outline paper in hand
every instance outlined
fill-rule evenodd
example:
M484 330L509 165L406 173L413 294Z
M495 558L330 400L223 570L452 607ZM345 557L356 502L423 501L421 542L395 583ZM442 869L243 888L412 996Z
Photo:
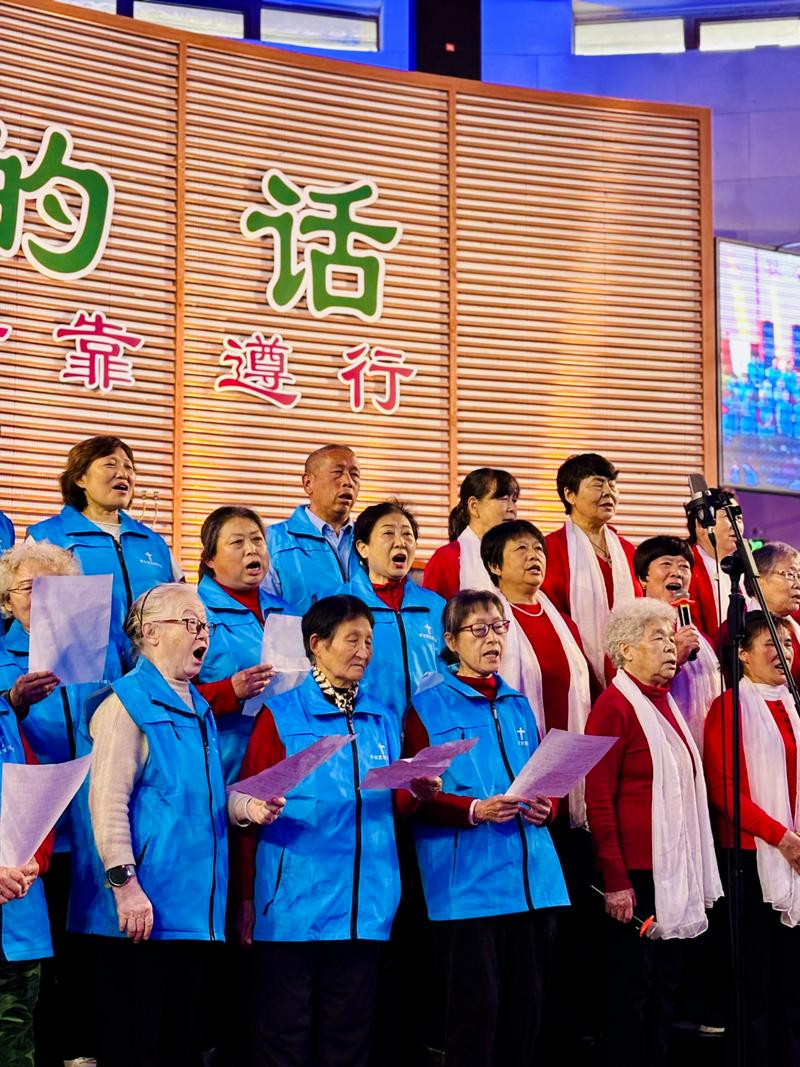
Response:
M268 614L265 622L262 641L261 662L271 664L277 672L261 693L245 702L243 714L249 716L256 715L268 698L276 696L301 684L310 671L311 665L305 654L301 629L302 617L277 613Z
M479 738L474 737L446 742L435 746L429 746L421 750L412 758L400 759L386 766L373 768L367 773L360 786L361 789L390 789L409 788L413 779L425 777L437 777L447 770L457 756L470 751L478 742Z
M227 787L227 792L239 792L263 800L270 800L276 796L285 796L306 777L349 743L355 739L355 734L346 733L326 736L287 758L257 774L236 782Z
M0 866L20 867L29 862L72 800L88 773L92 757L91 753L76 760L58 764L1 764L0 769L2 784L0 791Z
M613 737L585 735L558 729L551 729L546 735L506 792L507 796L531 798L539 794L550 797L563 797L573 789L581 780L604 756L619 738Z
M97 682L104 678L111 618L112 574L99 575L51 576L34 578L32 587L29 662L28 671L52 671L63 685Z

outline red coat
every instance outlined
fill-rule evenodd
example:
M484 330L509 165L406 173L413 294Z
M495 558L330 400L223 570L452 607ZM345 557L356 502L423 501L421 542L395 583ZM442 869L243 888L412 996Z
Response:
M618 741L586 777L585 799L596 859L606 893L631 888L628 870L652 870L652 802L653 764L646 738L632 705L616 686L610 685L599 697L588 717L585 734L619 737ZM682 738L683 736L667 703L668 689L648 686L632 679Z
M703 757L710 805L716 817L716 829L718 842L722 848L732 848L733 842L732 714L732 693L728 690L714 701L706 718ZM740 777L741 845L743 849L755 850L755 836L773 845L777 846L787 829L751 800L745 751L740 737ZM797 751L795 739L787 713L780 701L769 701L767 704L778 726L785 746L790 802L794 810L797 784Z
M698 546L694 545L691 550L695 561L688 593L694 602L691 606L692 623L711 640L720 626L716 587L709 574Z
M437 593L447 601L451 598L460 590L460 544L457 540L445 544L434 552L424 570L422 581L422 586Z

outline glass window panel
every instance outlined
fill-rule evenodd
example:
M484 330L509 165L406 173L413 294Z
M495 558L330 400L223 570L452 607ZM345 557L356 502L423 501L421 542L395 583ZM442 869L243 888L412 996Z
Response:
M800 46L800 18L781 18L777 19L737 20L701 23L700 30L699 46L701 50L744 50L767 46Z
M244 16L241 12L157 2L153 0L134 0L133 17L157 24L195 32L226 37L240 38L244 36Z
M265 41L296 46L302 48L316 48L332 50L365 51L377 51L379 47L379 21L377 17L358 16L333 13L315 13L264 6L261 11L261 39Z
M675 53L685 51L683 19L653 19L649 20L633 20L622 22L607 22L579 23L574 26L574 53L585 55L663 53Z

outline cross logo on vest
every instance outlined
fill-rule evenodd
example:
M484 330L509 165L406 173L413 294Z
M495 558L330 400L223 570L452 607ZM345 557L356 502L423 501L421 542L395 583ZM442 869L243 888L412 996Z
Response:
M373 760L388 763L388 755L386 747L382 742L378 742L379 755L371 754L369 759Z
M436 643L436 637L431 627L430 623L426 623L421 632L420 636L425 639Z
M526 737L526 730L521 726L515 731L519 738L518 745L528 747L530 743Z
M153 558L152 554L149 550L144 553L144 558L140 558L140 563L158 567L160 568L161 564Z

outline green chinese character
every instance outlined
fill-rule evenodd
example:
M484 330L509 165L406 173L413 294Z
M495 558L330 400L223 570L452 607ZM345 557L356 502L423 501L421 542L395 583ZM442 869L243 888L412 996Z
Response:
M108 236L113 211L114 189L110 176L102 168L72 162L73 142L68 130L52 125L45 131L40 149L33 163L29 165L21 154L13 150L0 151L0 257L11 258L21 249L32 266L46 276L59 279L80 278L92 271L102 256ZM68 236L66 241L44 240L24 232L24 210L27 200L34 200L39 218L59 233ZM65 197L64 190L81 198L76 215ZM0 121L0 150L4 146L7 134L5 126Z
M262 182L265 197L277 210L267 211L252 206L242 216L241 226L244 236L257 238L271 231L275 236L275 262L273 276L267 288L267 302L278 311L289 310L305 292L310 312L317 318L336 313L353 315L365 321L375 321L381 315L385 264L382 254L358 249L360 242L380 251L390 250L398 243L402 231L399 223L369 222L358 217L358 205L367 205L377 200L378 190L372 182L362 180L336 189L309 187L302 191L276 169L266 174ZM305 242L301 263L298 252L298 241ZM354 283L344 288L341 277L354 279Z

